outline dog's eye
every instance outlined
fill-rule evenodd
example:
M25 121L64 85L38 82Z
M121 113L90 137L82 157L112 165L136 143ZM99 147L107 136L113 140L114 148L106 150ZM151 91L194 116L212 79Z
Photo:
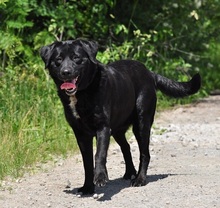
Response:
M73 61L77 64L81 64L82 63L82 59L78 56L74 56L73 59Z
M59 64L61 64L63 60L62 57L57 57L56 59L56 63Z
M80 57L78 56L73 56L73 59L74 61L80 59Z

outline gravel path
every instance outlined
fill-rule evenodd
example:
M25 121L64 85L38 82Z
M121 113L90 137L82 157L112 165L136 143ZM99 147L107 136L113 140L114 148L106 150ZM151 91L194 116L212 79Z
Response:
M84 178L81 156L77 155L64 160L58 159L54 166L50 165L42 165L37 173L26 176L14 182L9 180L3 182L0 193L0 207L3 208L45 208L49 207L58 208L86 207L95 208L157 208L166 207L191 208L203 208L220 207L220 96L212 96L192 105L185 107L180 107L161 113L156 117L151 140L151 160L148 172L148 184L143 187L130 187L129 182L121 179L124 173L124 164L121 152L116 144L111 144L108 156L108 161L107 166L110 180L106 187L102 188L96 188L96 194L88 197L81 197L76 194L76 188L81 186ZM135 139L131 137L130 141L133 156L136 167L138 163L138 149Z

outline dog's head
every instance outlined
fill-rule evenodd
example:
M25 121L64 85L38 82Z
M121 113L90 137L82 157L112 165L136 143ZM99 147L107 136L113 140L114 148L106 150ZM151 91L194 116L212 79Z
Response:
M98 46L96 42L77 39L76 40L72 40L57 42L55 42L51 45L45 46L40 49L40 54L42 58L45 63L45 67L49 69L49 73L56 83L61 90L65 90L68 95L71 96L75 94L76 92L87 88L92 81L96 73L98 61L97 62L96 55L98 50Z

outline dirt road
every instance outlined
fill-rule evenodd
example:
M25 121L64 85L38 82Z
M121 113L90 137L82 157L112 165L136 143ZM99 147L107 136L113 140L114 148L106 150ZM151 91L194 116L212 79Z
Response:
M214 96L205 99L195 104L185 107L179 107L162 113L156 117L151 140L151 160L148 172L148 184L143 187L130 187L129 181L121 179L124 173L124 164L120 150L116 144L112 144L110 147L107 166L110 180L106 187L102 188L96 188L96 193L94 196L82 197L76 195L76 188L82 185L84 174L80 155L75 156L65 160L59 159L54 167L48 166L42 166L40 171L36 174L19 179L16 182L4 181L0 193L0 208L26 208L24 207L42 208L50 207L57 208L83 207L98 208L158 208L164 207L193 208L203 208L220 207L220 96ZM134 137L130 141L135 164L138 165L138 149ZM70 188L66 188L67 184Z

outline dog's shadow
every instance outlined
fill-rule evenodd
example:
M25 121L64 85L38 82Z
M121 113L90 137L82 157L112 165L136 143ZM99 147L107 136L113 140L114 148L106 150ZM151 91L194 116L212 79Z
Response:
M122 190L130 187L130 180L125 180L121 178L116 178L118 179L110 180L105 187L96 187L96 191L95 192L97 196L97 202L98 201L104 201L111 200L112 196L116 195L118 193ZM168 177L169 176L173 176L177 174L159 174L157 175L148 175L147 178L148 183L156 182L156 181L164 179ZM77 195L77 188L72 189L74 190L64 190L64 192L68 194L72 194ZM83 195L80 197L90 197L93 195L89 195L83 196ZM96 197L94 197L95 198L96 200Z

